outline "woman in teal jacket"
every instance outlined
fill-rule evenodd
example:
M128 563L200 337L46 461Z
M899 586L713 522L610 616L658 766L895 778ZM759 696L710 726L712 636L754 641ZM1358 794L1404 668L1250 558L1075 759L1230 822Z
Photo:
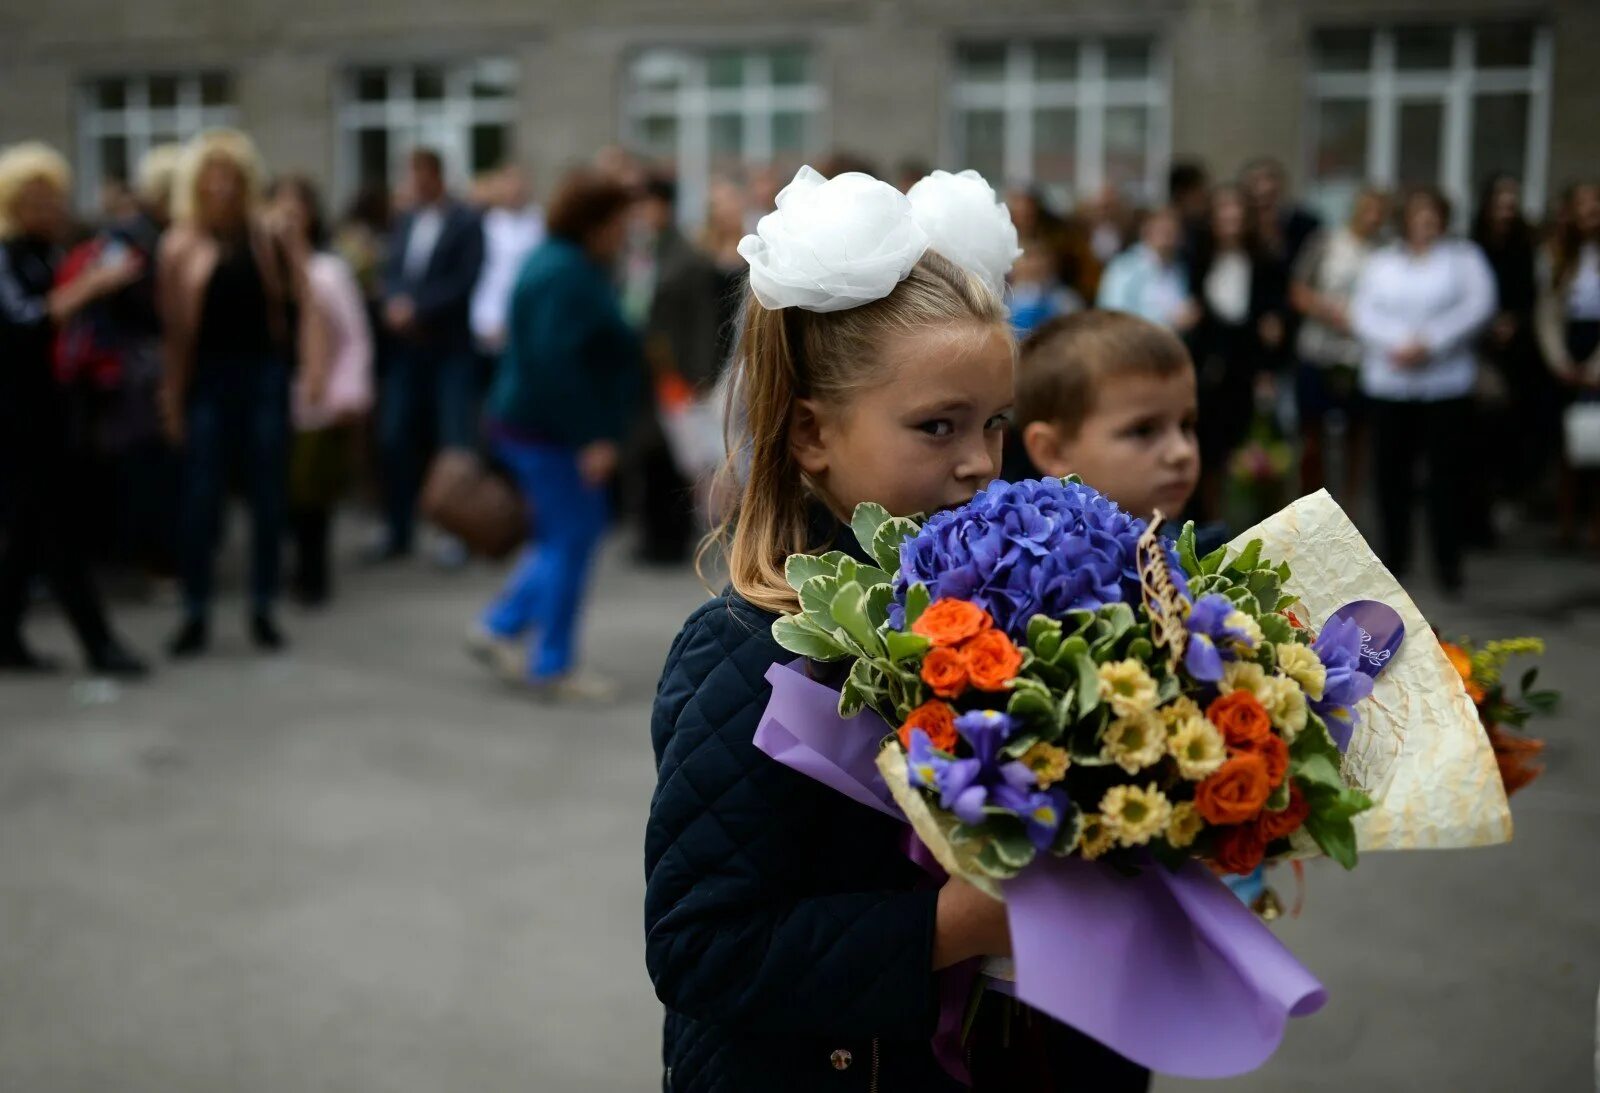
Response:
M547 241L528 258L518 277L511 300L506 343L488 401L489 435L496 455L511 470L533 513L533 539L498 598L488 608L476 649L508 667L514 653L520 676L540 689L596 698L605 688L573 673L577 623L590 564L608 520L608 484L617 466L619 446L631 423L644 373L641 345L620 312L611 271L625 241L632 193L617 182L585 171L567 177L550 205ZM523 666L518 643L531 638L531 649Z

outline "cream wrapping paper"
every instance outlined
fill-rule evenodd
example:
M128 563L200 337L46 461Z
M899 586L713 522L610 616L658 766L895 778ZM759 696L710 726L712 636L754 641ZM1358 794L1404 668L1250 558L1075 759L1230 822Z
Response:
M1293 571L1286 590L1300 598L1313 624L1320 628L1335 610L1352 601L1370 599L1389 605L1405 624L1405 638L1395 656L1376 679L1372 696L1358 707L1360 719L1345 757L1344 775L1373 798L1376 807L1354 819L1359 851L1474 847L1508 842L1513 834L1509 808L1490 744L1463 684L1416 605L1378 559L1350 519L1325 490L1300 499L1234 539L1229 548L1237 551L1254 538L1263 540L1262 557L1287 562ZM1295 841L1298 848L1315 854L1315 845L1301 831Z

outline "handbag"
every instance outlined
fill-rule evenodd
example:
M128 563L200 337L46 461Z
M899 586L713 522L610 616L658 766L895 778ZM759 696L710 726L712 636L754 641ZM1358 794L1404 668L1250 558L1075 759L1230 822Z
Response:
M503 559L517 549L529 535L533 516L525 499L502 469L467 448L448 448L440 451L430 463L418 503L423 517L463 542L471 552L494 560Z

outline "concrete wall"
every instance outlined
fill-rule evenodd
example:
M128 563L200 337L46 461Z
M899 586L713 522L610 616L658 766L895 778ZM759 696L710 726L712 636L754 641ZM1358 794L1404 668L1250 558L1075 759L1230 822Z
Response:
M1549 169L1553 187L1576 176L1600 174L1600 143L1593 125L1600 108L1600 9L1595 0L1450 0L1448 10L1431 0L1000 0L799 0L776 7L765 0L698 0L669 6L644 0L450 0L392 0L372 5L331 4L324 0L149 0L121 5L105 0L56 0L0 16L0 143L31 136L74 149L74 89L89 75L214 65L234 72L240 122L255 134L270 162L333 180L338 138L333 114L338 76L352 62L500 53L519 59L522 75L514 140L519 156L537 165L541 179L619 136L621 72L629 51L654 42L744 42L778 38L811 40L827 99L819 130L823 145L862 152L886 166L908 156L935 161L947 152L946 99L953 43L976 34L1155 33L1165 42L1172 61L1172 153L1202 156L1220 174L1255 154L1277 154L1298 175L1305 164L1306 54L1312 28L1325 24L1533 17L1553 25L1556 44Z

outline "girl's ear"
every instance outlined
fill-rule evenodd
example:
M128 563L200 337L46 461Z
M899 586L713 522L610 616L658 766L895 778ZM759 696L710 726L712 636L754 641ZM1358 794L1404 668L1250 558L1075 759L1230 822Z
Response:
M814 399L796 399L789 427L789 442L792 456L797 464L807 475L816 478L826 473L829 460L822 409Z
M1043 475L1059 477L1070 472L1065 469L1067 462L1063 440L1060 431L1055 424L1045 421L1033 421L1024 426L1022 433L1023 445L1033 466Z

